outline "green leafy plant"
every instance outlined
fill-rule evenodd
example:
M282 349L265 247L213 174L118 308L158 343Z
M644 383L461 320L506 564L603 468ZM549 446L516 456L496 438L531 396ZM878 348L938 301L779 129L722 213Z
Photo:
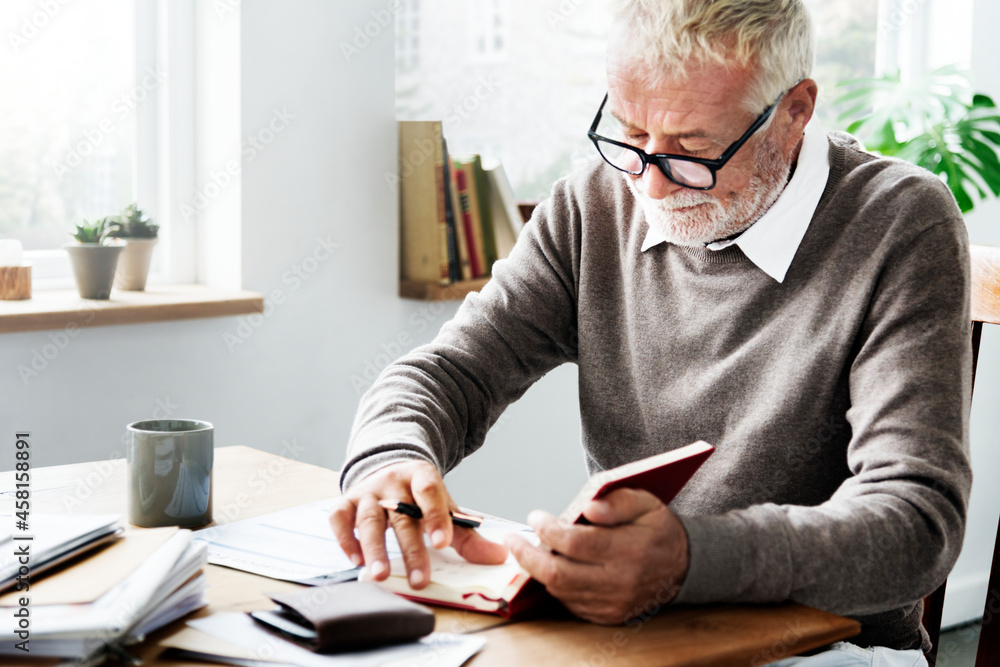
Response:
M126 207L114 220L109 232L109 236L121 238L157 238L159 226L153 223L135 203Z
M79 242L84 243L97 244L101 243L110 236L111 227L115 224L116 217L109 216L92 222L83 219L83 225L76 225L76 232L70 234Z
M847 131L858 136L869 150L906 160L929 170L943 179L951 190L963 213L973 209L977 201L1000 195L1000 161L996 152L1000 144L1000 115L992 99L973 90L967 73L954 66L947 66L933 71L918 80L903 82L898 74L844 81L837 85L847 90L835 100L835 105L848 107L837 117L840 122L848 122Z

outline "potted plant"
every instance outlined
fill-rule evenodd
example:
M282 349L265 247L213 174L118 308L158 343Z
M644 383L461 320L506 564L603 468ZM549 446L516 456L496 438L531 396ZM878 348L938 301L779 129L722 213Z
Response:
M1000 194L1000 163L996 151L1000 146L1000 116L992 98L973 91L968 75L956 66L945 66L912 81L902 81L899 74L845 81L837 86L850 89L836 99L835 104L849 107L838 117L842 121L850 121L847 131L858 135L869 150L906 160L932 171L949 186L963 213L973 209L977 201Z
M72 234L76 241L63 245L70 257L80 297L87 299L109 299L119 255L125 247L122 242L108 238L109 227L113 222L114 218L104 218L91 223L84 220L82 225L76 225L76 232Z
M110 226L108 237L121 239L125 244L115 277L114 286L121 290L144 291L150 266L153 249L157 241L158 228L134 202L125 208Z

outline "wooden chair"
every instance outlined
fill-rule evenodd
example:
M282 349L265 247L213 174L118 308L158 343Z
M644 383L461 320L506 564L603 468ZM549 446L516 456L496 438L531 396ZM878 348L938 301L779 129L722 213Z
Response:
M1000 324L1000 248L981 246L971 246L972 312L973 329L972 334L973 357L972 382L974 387L983 323ZM986 604L983 617L975 667L998 667L1000 660L1000 617L996 607L1000 602L1000 525L998 525L998 534L993 557ZM936 665L946 581L937 590L924 599L923 624L930 636L933 647L927 658L931 667Z

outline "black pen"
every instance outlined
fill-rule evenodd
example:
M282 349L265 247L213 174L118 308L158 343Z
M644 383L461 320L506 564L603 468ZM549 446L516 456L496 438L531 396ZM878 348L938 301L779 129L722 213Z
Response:
M423 518L422 512L417 505L410 503L385 500L380 500L379 505L385 509L409 516L418 519ZM452 523L457 526L471 528L478 528L482 523L484 518L451 510Z

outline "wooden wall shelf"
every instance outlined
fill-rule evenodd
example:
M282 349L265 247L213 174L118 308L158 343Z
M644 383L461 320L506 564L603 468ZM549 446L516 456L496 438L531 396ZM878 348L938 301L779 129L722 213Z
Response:
M468 293L480 291L489 281L489 276L476 279L457 282L447 286L443 286L436 284L405 280L400 280L399 296L403 298L430 301L463 300ZM522 200L517 203L522 216L525 221L530 220L533 211L539 202Z
M429 301L462 300L468 293L480 291L489 281L489 277L457 282L447 286L442 286L437 284L403 280L400 281L400 297L405 298Z

